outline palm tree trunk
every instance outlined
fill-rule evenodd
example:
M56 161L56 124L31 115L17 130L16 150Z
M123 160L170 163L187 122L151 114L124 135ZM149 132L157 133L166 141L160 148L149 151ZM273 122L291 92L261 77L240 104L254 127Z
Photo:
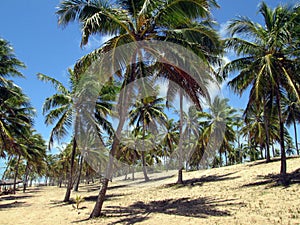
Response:
M115 135L112 147L109 158L108 162L108 166L107 170L106 175L102 181L102 186L100 191L98 195L96 203L92 212L90 215L90 218L93 218L101 216L101 212L106 193L108 187L108 183L111 176L111 174L113 167L113 158L117 149L119 145L119 138L118 140L119 135ZM124 122L123 124L122 122L121 126L119 122L119 127L123 127ZM119 130L118 128L117 132Z
M108 186L109 178L110 178L113 166L113 157L114 157L118 147L119 147L120 142L119 138L125 122L125 115L127 112L127 105L130 91L126 85L125 85L124 89L128 89L123 92L126 95L120 96L119 105L123 106L122 107L120 111L120 118L118 126L116 131L114 135L113 141L112 148L110 152L106 177L104 178L101 189L98 195L96 203L92 212L90 215L90 218L93 218L101 216L101 212L106 193ZM124 97L124 102L123 100Z
M297 137L297 131L295 118L293 122L294 128L295 142L296 147L297 155L299 155L299 151Z
M78 178L75 185L74 190L75 191L77 192L79 187L81 176L83 165L83 156L82 154L79 161L80 161L79 169Z
M267 114L266 103L264 98L264 110L263 114L264 120L265 133L266 137L266 161L267 163L270 162L270 149L269 142L270 144L269 135L269 127Z
M281 100L279 90L279 88L276 92L276 96L278 111L278 116L280 128L280 138L281 156L281 165L280 174L281 174L283 179L283 183L285 183L286 173L287 168L286 161L286 156L284 140L284 126L281 109Z
M144 178L146 182L150 180L147 174L146 162L145 157L145 148L144 144L145 140L145 124L143 120L143 148L141 154L142 162L142 166L144 177Z
M23 189L23 193L25 193L27 186L28 181L29 169L29 165L27 161L26 166L24 178Z
M222 167L222 156L221 147L219 150L219 167Z
M260 149L261 159L264 159L263 152L263 147L261 142L260 145Z
M183 164L182 148L183 142L183 96L182 89L179 90L180 102L180 116L179 133L179 145L178 143L179 157L178 161L179 165L178 172L178 177L177 184L183 184L183 175L182 173L183 167L182 163Z
M136 166L132 165L132 181L136 180L135 179L135 167Z
M75 159L76 149L77 146L75 137L73 137L73 144L71 156L70 168L68 181L66 193L64 198L63 202L69 202L72 188L73 184L73 177L74 163Z
M149 181L149 178L147 174L146 165L145 156L145 152L143 151L141 152L142 162L143 172L144 178L146 182Z
M16 184L18 173L19 166L21 155L18 155L18 158L17 163L15 167L14 181L13 188L13 194L17 193L16 192Z

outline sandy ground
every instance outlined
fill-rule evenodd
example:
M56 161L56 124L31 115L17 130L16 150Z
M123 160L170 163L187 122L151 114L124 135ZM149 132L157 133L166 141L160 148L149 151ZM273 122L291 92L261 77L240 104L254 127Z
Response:
M82 185L79 192L71 194L73 198L77 195L84 197L85 201L80 204L80 210L75 209L71 204L65 204L61 202L65 192L65 188L51 187L40 187L30 188L26 194L19 192L14 196L0 196L0 225L43 224L47 225L56 224L159 224L282 224L300 224L300 173L295 173L291 183L288 187L278 186L275 178L267 175L278 173L280 166L280 161L267 164L257 162L202 171L190 172L184 172L184 178L188 183L182 186L172 185L176 180L177 171L173 171L150 174L151 182L144 183L140 173L135 181L125 181L120 178L113 180L107 193L107 199L104 204L105 217L91 220L87 219L94 205L99 189L98 185ZM288 159L288 172L293 172L300 168L300 158Z

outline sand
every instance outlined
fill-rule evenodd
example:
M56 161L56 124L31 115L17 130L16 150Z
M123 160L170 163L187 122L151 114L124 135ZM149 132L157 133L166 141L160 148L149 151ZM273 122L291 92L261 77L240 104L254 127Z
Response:
M24 195L21 191L14 195L0 196L0 224L11 225L37 224L41 225L62 224L151 224L157 225L172 224L300 224L300 178L298 173L294 176L292 182L288 187L279 186L275 178L266 175L279 173L280 161L265 164L261 161L256 162L201 171L189 172L184 172L183 177L188 182L185 186L171 185L177 181L177 172L173 171L149 174L152 181L145 183L141 173L135 175L139 178L134 181L126 180L122 177L114 179L109 185L109 189L107 193L107 199L104 204L105 217L91 220L87 220L93 208L99 189L99 184L81 185L79 192L72 192L71 198L78 196L84 197L85 201L79 205L79 209L75 209L75 204L66 204L61 202L64 196L65 188L51 187L31 187ZM300 168L300 158L288 159L288 172L291 173Z

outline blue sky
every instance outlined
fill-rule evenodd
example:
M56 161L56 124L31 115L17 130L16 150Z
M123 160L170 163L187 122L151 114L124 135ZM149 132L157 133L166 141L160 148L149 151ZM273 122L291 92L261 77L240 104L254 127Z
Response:
M27 68L22 71L27 79L15 79L16 83L23 88L24 92L29 96L33 105L37 111L37 116L35 124L36 130L41 133L47 141L51 128L44 125L44 118L41 113L42 105L46 97L50 96L54 90L47 84L43 83L36 79L36 74L40 72L56 78L66 84L67 82L67 68L72 66L80 57L89 52L95 47L99 46L101 42L101 37L93 37L90 44L83 49L80 48L81 32L78 24L76 23L64 28L58 26L55 13L59 0L10 0L1 2L0 13L0 37L6 39L13 45L17 57L26 64ZM214 16L221 28L228 20L240 15L247 16L260 23L261 17L257 13L257 7L261 1L257 0L217 0L221 8L213 11ZM246 97L239 99L225 88L224 95L229 98L232 106L243 108L246 102ZM296 2L296 0L287 1L273 0L267 0L266 2L269 6L274 7L280 3Z

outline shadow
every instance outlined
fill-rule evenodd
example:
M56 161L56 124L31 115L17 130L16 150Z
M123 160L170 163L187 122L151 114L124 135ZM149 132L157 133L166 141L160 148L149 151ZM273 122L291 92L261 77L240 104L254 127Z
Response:
M179 199L169 199L156 201L152 201L148 203L145 203L141 201L136 202L128 207L114 206L108 206L103 210L104 214L108 217L126 217L117 221L109 224L111 225L118 224L133 224L145 221L145 220L149 219L149 215L152 213L161 213L169 215L175 215L188 217L201 218L206 218L209 216L229 216L231 215L229 211L225 210L224 211L217 209L217 207L229 205L239 205L244 203L235 203L231 202L235 199L221 200L206 198L191 199L189 198L181 198Z
M105 197L105 201L108 201L113 199L116 198L125 196L125 194L107 194ZM85 202L86 201L89 201L96 202L96 201L98 197L98 195L92 195L94 196L90 196L84 197Z
M198 178L188 179L183 182L183 184L179 184L175 183L169 184L164 185L164 187L176 187L178 188L186 186L200 186L204 184L202 183L212 182L216 182L220 181L231 180L236 179L241 177L239 176L229 176L238 172L232 172L230 173L229 173L221 175L213 175L205 176L205 175L200 178Z
M137 182L137 184L145 183L149 183L163 180L171 178L175 176L176 175L170 175L168 176L160 177L152 179L151 177L149 181L145 181L144 179L141 181Z
M26 195L20 196L15 196L11 195L9 196L4 196L0 197L0 202L3 200L15 200L28 198L33 196Z
M76 202L72 199L71 199L67 202L60 201L54 200L50 200L50 204L52 205L50 208L60 207L70 205L75 203Z
M32 193L42 192L43 191L39 188L35 189L30 189L25 191L25 193L31 194Z
M280 161L282 159L279 157L274 157L276 158L271 158L269 162L265 162L267 161L264 159L256 161L258 162L254 162L252 163L247 165L248 167L252 167L258 165L266 164ZM286 159L287 160L298 158L300 157L300 156L287 156Z
M87 218L83 219L70 222L72 223L78 223L85 222L90 220L90 218Z
M24 206L26 202L19 201L15 201L15 202L4 204L0 204L0 211L4 209L19 207Z
M264 176L258 175L257 178L259 181L243 185L242 187L250 187L263 185L267 185L266 188L278 187L279 186L288 187L293 184L300 184L300 168L291 173L287 173L286 176L282 176L281 174L269 174Z
M116 189L123 188L127 187L129 185L118 185L114 186L108 186L107 190L112 190Z

